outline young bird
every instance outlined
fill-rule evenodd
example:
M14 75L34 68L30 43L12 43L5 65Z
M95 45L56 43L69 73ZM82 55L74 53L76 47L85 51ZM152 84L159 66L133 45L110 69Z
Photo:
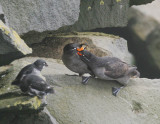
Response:
M71 44L67 44L64 48L63 51L62 60L65 66L70 70L74 72L79 74L79 76L82 76L82 83L85 84L89 79L89 77L84 77L83 74L88 73L92 76L94 77L94 73L91 70L87 65L87 64L83 62L80 58L80 57L77 53L77 48L82 48L86 45L85 44L73 43L69 43Z
M46 81L45 81L40 77L36 75L30 74L28 75L22 75L24 76L20 83L19 88L20 86L21 91L28 94L32 96L39 96L37 97L42 98L46 95L50 93L54 93L53 87L47 84Z
M12 83L12 85L16 85L19 86L21 81L24 76L25 75L30 74L34 74L42 77L41 73L40 73L45 66L49 66L48 65L45 60L41 59L36 60L33 64L30 64L26 66L23 68L22 69L19 73L16 78Z
M137 67L133 66L130 65L126 63L115 57L98 57L94 55L88 51L83 49L79 50L79 47L77 50L82 61L84 61L97 77L101 79L108 80L115 80L119 82L119 83L123 85L123 87L117 88L112 87L112 93L115 97L120 90L122 88L128 84L130 78L135 77L139 77L140 75L141 74L137 71Z

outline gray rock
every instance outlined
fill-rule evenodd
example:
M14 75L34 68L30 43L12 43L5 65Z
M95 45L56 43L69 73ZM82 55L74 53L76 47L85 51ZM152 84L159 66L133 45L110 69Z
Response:
M42 100L37 97L31 97L26 95L22 93L18 87L11 85L11 83L15 78L20 70L25 66L29 64L32 60L31 58L31 61L18 61L21 63L17 63L17 61L13 62L12 64L8 66L4 66L0 67L0 74L5 72L5 74L4 75L0 77L0 120L0 124L12 124L10 123L21 124L58 124L58 123L53 116L51 116L50 112L46 109L44 104L44 100ZM6 73L7 71L7 75Z
M123 27L127 25L127 21L128 21L127 15L129 7L129 0L113 0L110 1L106 0L88 0L90 1L81 0L80 13L78 21L73 25L67 28L67 30L74 31L81 31L94 29L98 28L113 27Z
M0 4L0 21L1 19L3 23L8 24L8 21L5 15L4 14L3 9L2 11L2 6Z
M32 112L32 113L25 112L21 113L23 112L19 113L10 113L12 112L0 114L1 116L1 118L0 123L3 124L12 124L10 123L19 124L58 124L55 119L54 120L52 116L52 120L46 111L48 111L45 107L44 111L37 113Z
M150 3L154 1L155 0L130 0L130 6L134 5L138 5Z
M79 13L80 9L79 11L80 0L63 0L59 1L55 0L26 0L16 0L12 1L8 0L0 0L0 2L3 8L3 10L5 14L8 19L9 25L11 27L15 30L21 35L21 34L26 33L30 31L34 31L41 32L51 30L56 30L61 27L67 25L71 25L75 23L78 19Z
M129 14L129 18L128 29L130 30L131 36L132 46L135 51L134 51L136 56L138 60L139 67L143 70L144 76L153 78L157 77L158 78L160 74L160 55L159 57L160 49L160 25L160 11L159 7L160 5L160 1L158 0L156 0L150 4L138 6L133 6L130 10Z
M47 96L48 105L47 108L51 115L56 119L59 124L79 124L83 123L90 124L132 124L159 124L160 122L159 118L160 114L159 110L160 100L159 102L160 96L159 97L160 91L160 79L154 79L154 80L143 78L136 79L131 79L128 86L121 90L117 97L114 97L111 93L111 88L121 86L117 82L111 81L107 81L96 79L91 79L87 85L81 85L81 78L77 76L68 76L64 74L75 74L69 70L64 66L60 60L56 60L44 58L47 62L49 67L43 70L42 73L46 78L48 83L54 85L56 93L52 95ZM37 58L30 57L14 61L12 64L16 70L13 71L12 75L15 75L22 65L25 66L24 62L25 63L30 63L36 60Z
M13 67L14 66L8 65L6 66L4 66L0 67L0 78L4 76L10 72L12 71Z
M16 58L32 53L32 49L28 47L25 43L14 30L8 27L0 20L0 65L7 64Z
M51 58L61 59L62 54L64 46L69 43L87 43L88 45L87 50L97 55L98 56L112 56L117 57L126 62L131 64L133 61L133 60L129 52L128 51L127 45L127 41L124 39L117 36L111 35L106 34L97 32L74 32L70 33L64 33L53 35L48 35L48 36L43 42L30 46L33 48L33 52L32 56L46 57Z
M33 0L27 0L29 1L23 0L19 1L19 0L12 2L8 0L0 0L0 2L2 5L5 14L8 19L9 23L9 26L16 30L19 34L23 36L22 38L26 41L27 44L31 44L40 42L45 38L47 34L51 32L55 32L59 28L58 32L68 32L68 30L73 31L73 30L77 31L92 30L90 29L109 27L116 27L120 26L122 27L127 25L127 16L129 5L129 0L119 0L111 1L113 2L106 0L88 0L90 1L81 0L81 4L79 0L63 0L59 1L53 0L46 1L40 0L41 1L36 0L32 1Z

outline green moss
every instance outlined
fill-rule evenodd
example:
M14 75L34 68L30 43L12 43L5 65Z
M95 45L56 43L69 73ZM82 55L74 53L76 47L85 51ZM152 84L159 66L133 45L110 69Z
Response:
M142 112L143 111L142 104L134 100L132 102L133 107L133 111L138 112Z
M0 22L0 29L7 35L11 34L10 33L10 31L8 27L6 26L5 25L1 20Z
M72 36L77 37L82 37L85 36L83 37L88 36L102 36L114 38L118 38L116 39L121 38L119 36L115 36L115 35L108 34L97 32L70 32L66 33L62 33L54 34L49 34L48 37L74 37Z
M38 97L32 97L23 95L22 93L17 91L18 92L11 92L0 95L0 112L13 111L17 111L21 110L25 111L25 110L29 111L34 110L38 110L41 106L42 102L41 101Z

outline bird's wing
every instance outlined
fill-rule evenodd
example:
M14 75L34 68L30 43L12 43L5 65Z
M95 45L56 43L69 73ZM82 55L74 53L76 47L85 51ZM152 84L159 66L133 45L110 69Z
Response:
M45 91L47 86L48 86L45 81L41 80L42 81L37 80L39 81L34 81L31 85L30 84L31 88L41 91Z
M19 73L16 78L16 80L20 80L24 74L28 74L32 73L33 69L33 65L31 64L29 65L28 65L23 68L22 69Z
M106 76L116 79L124 76L128 70L128 64L124 62L117 58L110 58L110 60L105 63L105 72L104 72Z

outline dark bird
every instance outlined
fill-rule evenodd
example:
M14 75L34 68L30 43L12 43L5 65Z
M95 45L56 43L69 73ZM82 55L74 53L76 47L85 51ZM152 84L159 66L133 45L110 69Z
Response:
M83 61L84 61L97 77L101 79L108 80L115 80L119 82L119 83L123 85L123 87L117 88L112 87L112 93L115 97L116 96L120 89L127 85L129 81L130 78L135 77L139 77L140 75L141 74L137 71L137 67L133 66L130 65L126 63L115 57L98 57L89 52L89 51L81 49L80 51L78 47L78 50L76 50L80 53L79 55L82 60Z
M94 74L93 73L87 65L87 64L83 62L80 58L81 57L77 54L77 50L78 48L82 48L87 44L71 43L69 44L68 44L64 47L63 51L62 60L65 66L70 70L74 72L79 74L79 76L82 76L82 82L84 85L86 81L87 82L89 79L89 77L84 77L83 74L88 73L92 76L94 77Z
M38 96L40 98L44 98L42 97L50 93L54 93L53 87L47 84L45 80L44 80L40 77L36 75L30 74L26 75L22 75L24 76L20 83L19 88L20 86L21 91L28 94L32 96Z
M41 72L44 67L47 66L48 66L48 65L45 60L41 59L36 60L33 64L30 64L26 66L23 68L22 69L19 73L16 78L12 83L12 85L20 85L20 83L22 79L24 76L22 75L32 74L41 76Z

